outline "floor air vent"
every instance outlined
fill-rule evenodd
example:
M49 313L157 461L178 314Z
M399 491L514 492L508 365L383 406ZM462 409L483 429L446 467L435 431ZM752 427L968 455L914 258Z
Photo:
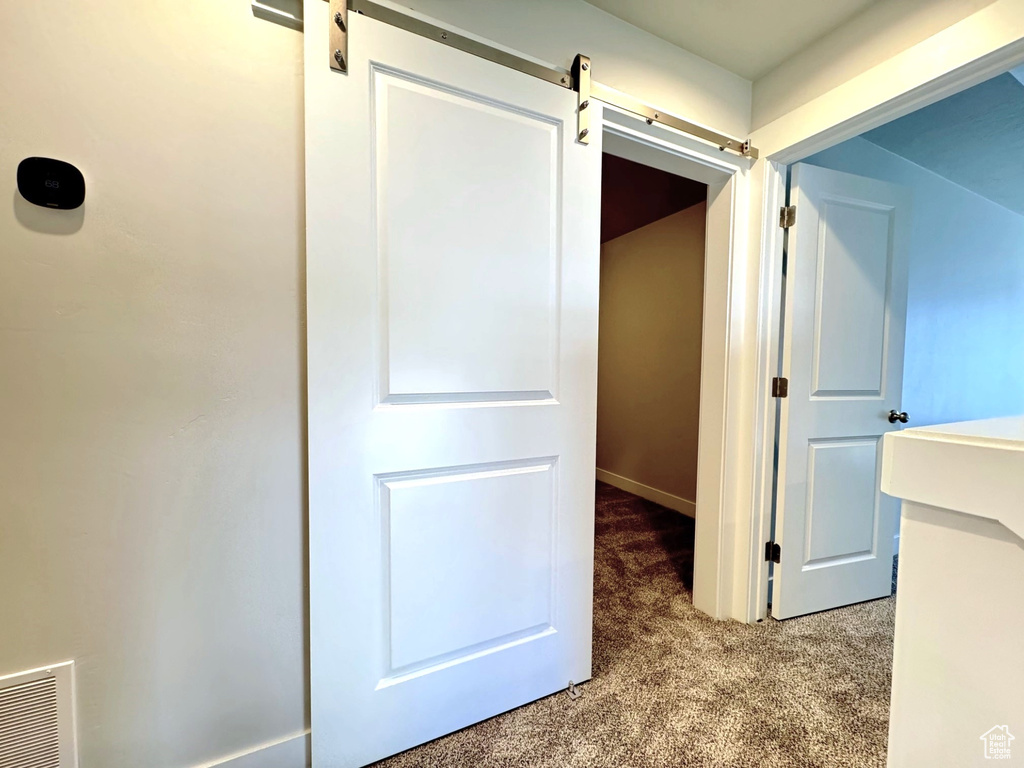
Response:
M72 703L73 667L71 662L7 676L0 677L0 768L75 768L74 728Z

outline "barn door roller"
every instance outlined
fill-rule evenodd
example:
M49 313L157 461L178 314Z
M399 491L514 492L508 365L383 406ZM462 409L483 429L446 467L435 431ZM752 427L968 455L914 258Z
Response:
M648 124L659 123L745 157L758 158L758 150L748 142L736 139L656 109L632 97L591 81L591 60L580 54L575 57L571 72L551 68L403 13L368 0L327 0L330 5L331 22L330 33L330 67L337 72L348 73L348 11L363 15L538 78L577 93L577 142L589 144L591 103L596 100L645 119Z

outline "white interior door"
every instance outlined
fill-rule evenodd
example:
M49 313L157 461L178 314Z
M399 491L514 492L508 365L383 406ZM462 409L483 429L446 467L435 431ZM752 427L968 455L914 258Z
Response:
M772 616L781 619L890 595L893 543L899 502L880 492L881 437L901 425L889 423L890 410L901 411L910 216L910 192L891 184L803 164L792 167L791 200L796 206L796 223L788 235L783 373L789 380L789 396L781 401L781 417L776 539L781 548L781 561L774 569Z
M594 481L601 135L593 130L590 146L575 144L575 93L354 13L349 16L349 74L334 73L328 66L328 5L322 0L305 1L305 72L312 745L316 767L361 766L585 680L591 674Z

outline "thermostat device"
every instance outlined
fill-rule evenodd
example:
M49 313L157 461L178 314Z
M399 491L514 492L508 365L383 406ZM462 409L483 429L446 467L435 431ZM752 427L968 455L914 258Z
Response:
M39 157L29 157L20 162L17 171L17 184L19 192L26 200L36 205L52 208L68 210L78 208L85 200L85 182L83 174L74 166L64 161Z

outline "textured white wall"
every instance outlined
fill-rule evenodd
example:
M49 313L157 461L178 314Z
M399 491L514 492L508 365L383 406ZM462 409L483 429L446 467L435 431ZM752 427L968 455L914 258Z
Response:
M913 207L903 405L915 426L1024 414L1024 263L1024 217L1010 211L859 137L807 159L808 163L900 184L913 190Z
M79 732L82 768L183 768L302 731L307 720L305 589L302 120L301 35L253 18L247 3L198 0L66 3L4 3L0 49L0 296L0 675L73 657L77 662ZM88 198L79 212L33 208L15 192L15 165L30 155L53 156L79 165L87 178Z

